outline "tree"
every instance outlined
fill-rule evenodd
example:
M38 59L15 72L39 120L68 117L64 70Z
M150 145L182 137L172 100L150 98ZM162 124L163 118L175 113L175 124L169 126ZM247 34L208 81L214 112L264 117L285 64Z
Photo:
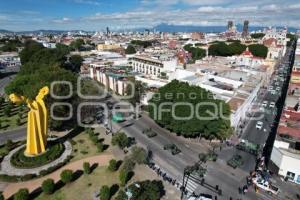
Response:
M11 110L9 106L6 106L4 109L4 115L7 117L9 117L11 112Z
M66 184L71 182L73 178L73 171L71 170L63 170L60 175L61 179L62 182Z
M145 180L147 181L137 182L136 182L130 185L128 188L131 192L132 194L132 199L137 200L146 200L144 199L151 200L158 200L162 198L164 196L165 192L164 187L162 181L155 180L151 181L149 180Z
M104 146L102 142L98 142L97 145L98 152L102 153L104 150Z
M17 75L14 80L9 83L5 88L5 93L8 95L15 93L21 96L24 96L31 100L35 99L39 91L42 87L46 86L50 87L51 83L55 81L69 81L73 86L73 91L69 91L70 89L68 85L64 84L56 84L53 88L53 93L58 96L66 96L70 93L74 93L77 89L76 88L77 76L73 73L63 68L66 58L66 51L62 51L61 49L46 49L40 44L36 42L32 41L27 41L24 48L20 54L22 65L20 71ZM58 117L64 117L68 116L69 111L69 107L61 105L59 106L55 106L54 115ZM62 122L49 119L50 129L53 130L58 130L68 123L75 119L75 114L71 120ZM64 100L59 100L59 102L66 102L71 103L76 110L77 102L77 97L73 95L70 99ZM50 108L53 103L58 101L57 99L53 99L49 94L46 99L47 107Z
M124 191L125 190L120 190L117 195L115 199L116 200L128 200L128 196L127 195Z
M259 39L264 37L266 35L263 33L253 33L252 35L251 33L251 38L255 39Z
M80 72L81 64L82 66L83 58L79 55L72 55L69 60L70 64L70 68L71 66L70 70L77 73ZM68 66L67 69L69 69Z
M70 53L70 48L66 45L58 43L57 45L56 43L56 48L64 55L66 55Z
M55 189L55 185L54 180L49 178L49 179L44 180L41 187L42 187L42 190L44 193L50 195L48 194L53 194L53 193Z
M0 50L4 52L6 52L17 51L17 47L21 47L22 46L22 42L20 40L16 39L9 39L11 40L7 40L4 45L5 46L0 47Z
M129 45L128 46L125 50L125 53L128 54L135 54L136 53L136 49L133 47L135 46Z
M100 200L109 200L111 198L110 189L107 185L105 185L101 187L100 192Z
M22 188L21 190L20 188L18 192L14 194L14 200L29 200L29 190L26 188Z
M253 44L248 46L250 52L255 56L263 58L266 58L268 53L268 48L266 46L259 44Z
M109 161L109 163L108 170L112 172L116 171L118 167L117 165L117 161L113 159Z
M135 163L131 157L125 157L124 160L122 167L122 170L128 171L132 171L134 169L135 165Z
M209 48L209 55L216 56L223 56L227 57L228 56L239 55L246 49L246 45L241 44L239 41L233 41L228 45L224 42L217 42L212 44Z
M192 54L192 57L194 61L197 60L201 59L206 56L206 50L205 50L201 48L195 47L197 48L191 46L193 45L189 44L189 45L185 45L184 48L184 49Z
M112 145L114 146L118 145L116 146L119 146L119 148L123 149L129 145L129 140L126 134L122 132L120 133L116 133L118 134L113 135L112 140Z
M85 174L90 174L91 172L91 168L90 163L86 162L84 162L83 165L83 170Z
M179 135L183 135L185 137L194 138L200 136L217 138L221 139L229 136L227 131L230 127L230 106L222 100L214 99L212 93L200 87L191 85L174 79L173 81L162 87L158 91L149 102L150 105L154 105L148 107L150 117L154 119L161 126L166 128ZM160 108L165 110L159 114L155 108ZM186 103L182 105L175 105L178 103L182 103ZM193 94L193 98L190 98L189 94ZM176 118L171 114L175 112ZM188 116L190 120L185 120ZM192 117L190 113L194 113ZM165 112L167 109L170 112ZM189 106L186 106L188 102ZM212 116L211 113L215 113Z
M71 48L77 51L79 51L81 47L84 43L84 40L82 39L77 39L73 41L72 41L70 45Z
M135 78L130 78L129 81L133 84L134 88L130 87L128 87L126 88L126 92L127 96L132 96L129 100L130 103L134 106L138 103L142 102L141 101L142 96L145 92L145 84L144 84L140 81L136 81Z
M121 186L125 186L127 182L129 179L129 171L122 169L121 171L120 169L119 176Z
M31 40L27 40L24 45L26 47L19 53L21 54L19 54L22 65L23 65L30 61L30 60L33 56L35 53L44 48L43 45L35 41Z
M152 42L150 41L145 41L137 40L133 40L132 39L131 44L138 46L142 46L140 47L146 48L152 46Z
M137 163L138 164L146 164L148 161L148 152L144 149L141 147L134 146L133 148L132 146L131 155L131 159Z

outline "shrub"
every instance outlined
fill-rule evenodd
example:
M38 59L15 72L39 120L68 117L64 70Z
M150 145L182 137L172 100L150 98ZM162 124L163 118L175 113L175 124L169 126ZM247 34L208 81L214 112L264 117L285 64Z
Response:
M118 145L116 146L119 146L119 148L123 149L129 145L129 140L126 134L122 132L123 133L118 133L114 135L113 134L112 141L112 145L114 146Z
M14 194L14 200L29 200L29 192L27 188L22 188L21 190L20 188L18 192Z
M85 174L90 174L91 173L91 169L90 164L91 163L85 162L83 164L83 170Z
M103 143L99 142L97 144L98 153L99 151L100 153L104 151L104 147Z
M60 175L61 181L66 184L71 182L73 178L73 171L71 170L63 170Z
M21 120L22 119L18 118L16 120L16 125L19 126L21 125Z
M90 138L93 143L96 144L98 141L98 136L94 135L93 134Z
M62 144L56 144L51 147L50 148L48 151L41 155L33 157L28 157L24 155L25 147L22 148L13 155L11 161L12 165L19 168L32 168L41 166L50 162L56 159L63 153L64 149L64 145Z
M110 193L110 188L106 185L104 185L100 190L100 200L109 200L111 196Z
M44 180L41 187L43 192L46 194L52 194L54 192L55 188L55 184L53 179L48 179Z
M11 112L11 109L9 107L5 107L4 110L4 115L7 117L9 117Z
M146 164L148 160L148 154L146 150L141 147L134 146L131 151L131 159L138 164Z
M133 170L135 165L134 161L130 158L129 157L125 157L122 167L122 170L131 171Z
M109 163L108 170L112 172L113 172L117 170L117 161L113 159L109 161Z
M14 148L14 144L12 140L7 140L5 146L8 150L12 150L10 149Z
M118 194L115 199L116 200L127 200L128 198L128 197L124 191L122 190L121 189L118 193Z
M25 175L20 177L21 180L23 181L27 181L32 179L36 177L36 174L27 174Z
M119 174L119 178L120 180L121 186L125 186L129 178L129 171L122 169Z

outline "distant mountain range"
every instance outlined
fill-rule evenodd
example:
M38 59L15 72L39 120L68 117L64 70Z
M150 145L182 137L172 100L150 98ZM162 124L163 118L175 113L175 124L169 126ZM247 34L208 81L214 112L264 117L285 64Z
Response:
M129 30L132 31L139 31L141 32L147 29L151 31L155 30L161 32L199 32L212 33L223 32L227 30L227 26L202 26L182 25L171 25L163 23L163 24L158 25L150 29L148 28L140 28L133 30ZM69 32L78 32L81 30L44 30L24 31L20 31L16 32L2 29L0 29L0 33L9 33L14 34L12 33L25 34L31 34L29 33L36 34L42 33L47 34L61 34ZM250 24L249 28L249 32L262 30L267 27L257 26L251 26ZM239 25L236 25L238 31L242 31L243 27L241 24L237 24ZM288 28L289 32L295 32L298 30L295 28ZM82 31L85 32L94 32L92 31ZM284 28L282 27L277 27L280 28Z
M224 32L227 30L227 26L203 26L177 25L176 25L161 24L153 28L154 29L157 31L164 32L198 32L211 33ZM250 24L249 29L250 32L254 31L258 31L268 27L256 26L251 26ZM239 24L237 25L236 26L237 30L241 32L243 28L243 25ZM291 32L295 32L298 30L295 28L288 28L288 31ZM276 27L279 28L284 28L282 27Z

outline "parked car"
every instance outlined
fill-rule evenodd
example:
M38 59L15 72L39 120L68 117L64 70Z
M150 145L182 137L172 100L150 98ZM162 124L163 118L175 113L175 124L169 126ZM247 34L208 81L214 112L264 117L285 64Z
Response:
M270 108L274 108L275 106L275 102L271 102L269 106Z
M266 101L265 100L262 104L263 107L267 107L268 102Z
M256 128L259 130L261 130L263 126L263 122L259 121L256 123Z

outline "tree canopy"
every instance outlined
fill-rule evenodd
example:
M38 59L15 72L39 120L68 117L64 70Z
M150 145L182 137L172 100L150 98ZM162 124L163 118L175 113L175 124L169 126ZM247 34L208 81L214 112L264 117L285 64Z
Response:
M207 138L227 138L230 134L230 121L229 117L230 113L230 106L223 101L214 99L212 93L204 89L197 86L194 86L174 80L172 82L159 89L158 91L149 102L149 112L151 117L160 125L174 132L179 135L183 135L185 137L194 137L203 136ZM189 103L191 106L183 105L175 105L179 103ZM186 118L189 117L188 121L181 118ZM214 112L214 115L210 114ZM173 116L176 115L176 118Z
M209 55L216 56L228 56L239 55L246 49L246 45L244 45L237 41L235 41L229 44L229 45L224 42L220 42L214 43L209 47Z
M135 54L136 52L136 50L133 45L127 45L129 46L125 49L125 53L128 54Z
M135 40L132 40L131 43L133 45L140 46L144 48L146 48L152 46L152 42L150 41Z
M268 53L268 48L266 46L259 44L253 44L248 46L250 52L255 56L263 58L266 58Z
M2 43L4 44L0 49L0 51L6 52L17 51L17 47L21 47L22 46L22 42L20 40L16 39L12 39L10 40L6 40Z
M184 49L192 54L192 58L194 61L197 60L201 59L206 56L206 50L201 48L196 47L196 49L194 46L193 48L191 44L187 45L186 46L185 44Z
M85 44L84 40L79 38L80 39L77 39L71 42L70 47L73 51L74 50L79 51L83 44L84 45Z
M263 33L253 33L252 35L251 33L251 38L255 39L259 39L264 37L266 35Z
M136 182L129 186L128 189L132 194L132 199L137 200L158 200L165 195L165 192L164 187L162 181L155 180L151 181L149 180L145 180L147 181L137 182Z
M15 78L5 89L7 95L13 93L24 96L32 100L35 98L39 91L42 87L47 86L50 88L52 81L69 81L74 87L72 92L76 91L76 85L77 75L68 70L64 69L63 66L66 60L65 55L60 49L49 49L45 48L38 43L33 41L27 41L25 44L25 48L21 51L20 55L22 64L20 71ZM56 84L53 88L54 93L58 96L66 96L70 93L68 85L60 84ZM57 106L54 113L64 116L67 111L63 106ZM54 99L49 95L46 97L47 107L50 108L53 102L56 102L60 100ZM52 119L50 122L50 127L54 128L62 124L52 123L54 121ZM64 100L75 105L75 96L72 96L71 99Z

